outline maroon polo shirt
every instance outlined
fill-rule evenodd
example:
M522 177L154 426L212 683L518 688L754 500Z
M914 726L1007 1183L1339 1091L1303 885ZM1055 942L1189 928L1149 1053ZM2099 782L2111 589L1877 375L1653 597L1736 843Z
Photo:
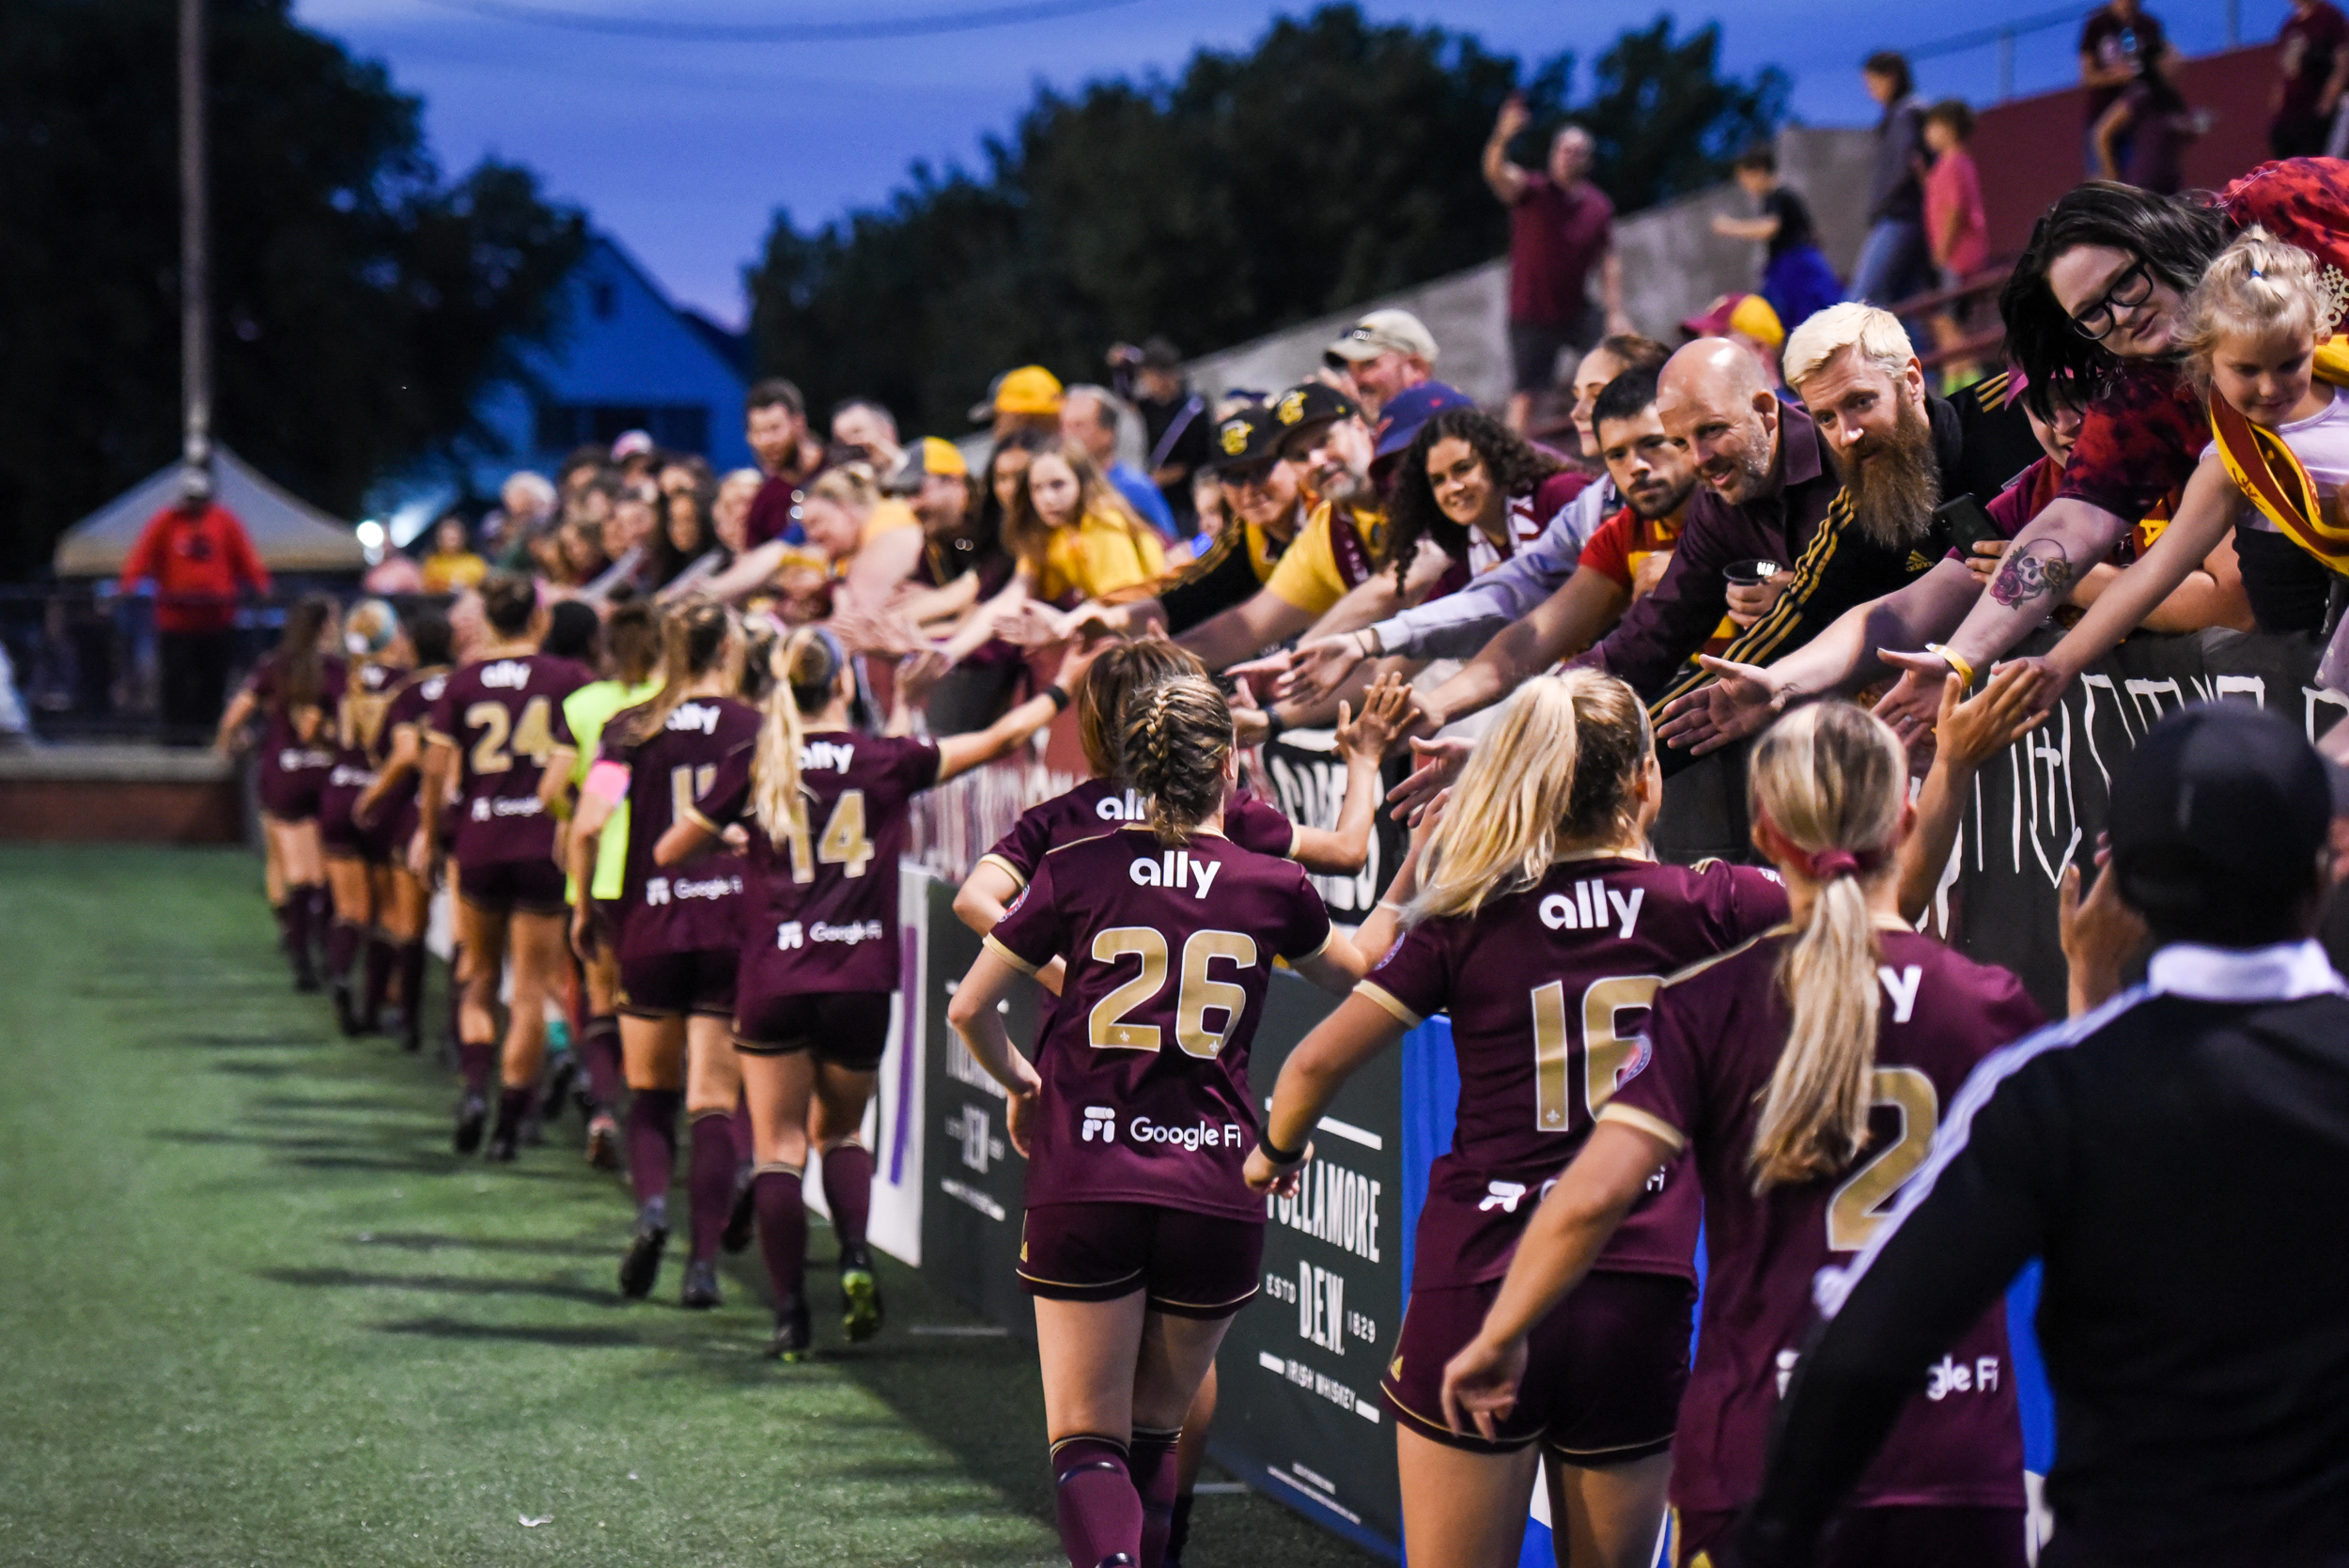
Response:
M1509 320L1519 325L1568 327L1579 320L1587 307L1588 276L1611 243L1612 202L1588 179L1563 189L1544 174L1532 174L1511 210Z

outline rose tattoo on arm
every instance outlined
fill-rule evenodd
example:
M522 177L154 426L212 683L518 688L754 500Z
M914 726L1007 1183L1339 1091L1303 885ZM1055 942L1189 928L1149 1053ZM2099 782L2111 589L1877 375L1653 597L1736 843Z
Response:
M1996 602L2011 609L2047 595L2059 599L2068 593L2075 578L2074 567L2061 545L2053 539L2040 539L2020 550L2009 550L1988 590Z

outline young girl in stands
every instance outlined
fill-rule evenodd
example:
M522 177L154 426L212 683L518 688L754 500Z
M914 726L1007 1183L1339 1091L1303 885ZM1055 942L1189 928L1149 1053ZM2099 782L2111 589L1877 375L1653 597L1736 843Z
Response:
M1829 700L1798 709L1766 731L1750 758L1753 840L1783 877L1793 922L1672 976L1655 992L1644 1042L1579 1151L1532 1219L1481 1329L1443 1370L1442 1417L1455 1431L1498 1439L1522 1398L1536 1331L1637 1219L1656 1175L1684 1156L1701 1184L1710 1268L1694 1369L1672 1456L1676 1561L1685 1568L1719 1550L1738 1510L1758 1493L1773 1412L1813 1320L1812 1281L1865 1248L1905 1181L1925 1161L1942 1116L1977 1063L2043 1021L2017 980L1912 931L1896 911L1896 851L1911 826L1905 749L1889 727L1852 705ZM2021 1442L2002 1304L1974 1327L1942 1368L1920 1369L1915 1396L1844 1513L1824 1566L1933 1563L1950 1568L2017 1568L2025 1561Z
M931 739L872 736L850 725L857 687L847 651L828 627L797 629L775 652L776 683L755 738L738 745L718 763L714 781L661 836L653 860L667 871L705 854L728 824L750 825L750 870L735 1009L735 1038L753 1124L756 1224L778 1310L770 1354L796 1361L811 1347L810 1312L803 1290L807 1229L801 1188L810 1138L822 1157L824 1191L840 1244L844 1328L850 1340L867 1340L881 1325L881 1301L866 1237L873 1164L860 1133L888 1035L892 998L900 981L897 864L907 844L911 797L1021 746L1068 704L1066 688L1057 683L981 732ZM1073 650L1059 672L1064 682L1081 678L1093 655Z
M1168 679L1206 673L1197 656L1162 637L1113 644L1094 661L1076 695L1079 734L1092 778L1028 810L974 866L956 896L955 912L973 930L985 936L1031 880L1045 852L1066 843L1109 831L1147 813L1146 800L1136 791L1117 746L1132 697ZM1360 717L1342 711L1336 740L1349 770L1338 825L1328 830L1300 827L1253 794L1237 794L1227 804L1224 836L1252 851L1294 860L1316 874L1357 874L1366 862L1378 793L1378 768L1385 750L1408 720L1409 690L1397 679L1367 693Z
M317 822L319 798L333 765L331 710L343 683L342 661L331 653L336 612L334 599L316 594L304 596L288 611L277 648L258 664L221 716L215 748L227 754L246 744L246 727L257 712L264 720L257 768L269 894L299 991L314 991L319 986L313 946L326 938L329 908Z
M355 809L384 760L390 701L412 659L393 607L378 598L355 605L343 622L348 671L334 718L334 761L319 799L319 834L333 902L334 920L326 940L326 971L339 1027L346 1035L377 1032L397 955L388 924L394 843L373 823L360 821ZM366 955L364 992L355 1003L350 971L364 944Z
M744 856L721 845L671 871L653 865L654 846L714 777L725 755L754 741L760 726L759 711L738 697L741 639L731 611L707 600L671 613L662 627L663 682L652 701L622 711L604 725L569 838L571 874L581 888L591 886L601 836L626 808L624 867L614 920L600 935L584 899L573 908L571 939L582 955L600 951L616 955L619 1035L632 1092L628 1123L630 1172L639 1208L636 1235L620 1267L622 1295L640 1298L652 1289L668 1232L667 1201L680 1097L691 1119L689 1174L692 1245L680 1299L687 1308L714 1308L722 1298L715 1266L741 1162L732 1116L742 1085L730 1033L744 922Z
M554 858L554 819L539 796L541 774L556 747L555 720L562 699L593 677L584 666L537 650L546 625L529 578L500 572L485 582L480 598L489 639L476 660L453 673L428 720L429 742L417 836L410 853L418 873L427 875L445 848L455 875L461 1092L452 1142L459 1155L479 1149L489 1116L488 1087L493 1064L502 1070L502 1089L487 1153L490 1160L512 1161L522 1119L533 1099L545 1048L545 1006L561 984L566 961L563 874ZM497 1008L501 975L510 955L512 985L501 1059Z
M625 858L630 843L630 815L624 800L602 827L588 877L567 876L565 893L572 912L579 1003L579 1055L587 1075L585 1158L598 1169L617 1169L623 1132L618 1120L626 1080L617 1018L618 964L614 945ZM582 687L562 700L557 727L557 755L541 779L541 796L559 817L570 817L607 722L619 711L648 700L661 690L663 654L661 623L650 604L632 600L614 609L602 629L604 676ZM577 918L583 911L589 920L583 941L578 934ZM674 1102L667 1104L669 1141L674 1142ZM663 1162L657 1178L665 1192L669 1167Z
M1275 959L1341 994L1360 977L1362 963L1297 865L1240 847L1221 833L1237 760L1230 709L1211 681L1186 674L1136 694L1119 749L1150 803L1148 820L1051 849L955 994L948 1018L976 1060L1006 1088L1009 1136L1030 1162L1019 1274L1035 1305L1060 1535L1074 1568L1158 1568L1171 1524L1179 1428L1232 1317L1257 1291L1267 1206L1240 1178L1259 1122L1246 1062ZM1017 982L1057 961L1067 966L1061 1003L1050 1010L1032 1062L1015 1048L997 1006Z
M2211 441L2188 482L2171 520L2139 561L2108 585L2068 634L2046 655L2028 660L2054 677L2042 685L2041 705L2049 705L2085 669L2138 628L2229 534L2256 534L2296 546L2336 582L2349 574L2349 526L2341 519L2340 497L2349 479L2349 359L2330 337L2343 306L2309 253L2255 228L2222 252L2185 304L2179 339L2189 381L2204 395ZM2320 666L2319 680L2339 690L2349 680L2349 641L2337 630Z
M1675 1161L1638 1194L1582 1290L1532 1327L1525 1387L1491 1436L1455 1434L1443 1420L1439 1389L1444 1362L1475 1334L1545 1187L1586 1141L1623 1074L1638 1065L1647 1008L1661 977L1752 937L1786 917L1786 893L1771 873L1712 862L1694 868L1656 863L1646 844L1663 792L1645 709L1627 685L1592 671L1574 671L1522 686L1476 748L1440 823L1389 892L1407 933L1347 1000L1286 1059L1265 1124L1266 1143L1302 1152L1316 1121L1347 1076L1427 1017L1449 1012L1461 1084L1455 1143L1433 1166L1419 1226L1408 1312L1382 1388L1395 1423L1408 1557L1431 1568L1501 1568L1518 1561L1530 1492L1544 1456L1560 1563L1648 1568L1663 1518L1675 1418L1686 1383L1700 1203L1694 1171ZM1257 1152L1249 1160L1250 1186L1267 1191L1296 1168Z
M415 665L391 694L383 719L387 752L371 784L353 805L353 818L366 831L380 833L387 844L390 895L381 922L396 950L395 963L401 1011L401 1048L412 1052L421 1048L427 930L429 917L430 886L412 868L407 851L421 822L418 802L426 722L450 675L452 632L447 615L434 606L412 610L402 625Z

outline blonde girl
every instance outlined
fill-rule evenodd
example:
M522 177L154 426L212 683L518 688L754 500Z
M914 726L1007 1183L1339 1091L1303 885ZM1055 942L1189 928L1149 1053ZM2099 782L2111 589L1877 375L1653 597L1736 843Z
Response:
M1758 1492L1772 1413L1812 1322L1812 1281L1820 1270L1849 1262L1883 1221L1893 1195L1928 1155L1944 1109L1983 1057L2040 1026L2040 1015L2013 975L1968 960L1906 926L1897 912L1897 850L1912 826L1905 750L1889 726L1846 702L1808 706L1780 720L1758 742L1750 762L1753 840L1785 882L1790 923L1673 975L1656 991L1646 1031L1581 1150L1533 1215L1482 1327L1442 1374L1443 1419L1454 1431L1495 1436L1519 1400L1534 1328L1586 1279L1660 1172L1670 1186L1675 1160L1702 1189L1710 1272L1686 1409L1703 1415L1684 1424L1672 1450L1676 1561L1684 1568L1720 1549L1738 1510ZM1925 1399L1925 1381L1843 1517L1832 1563L1933 1562L1963 1568L2019 1568L2024 1560L2020 1434L2010 1377L1969 1378L1964 1398ZM1978 1323L1953 1353L1969 1367L2008 1366L2003 1305Z

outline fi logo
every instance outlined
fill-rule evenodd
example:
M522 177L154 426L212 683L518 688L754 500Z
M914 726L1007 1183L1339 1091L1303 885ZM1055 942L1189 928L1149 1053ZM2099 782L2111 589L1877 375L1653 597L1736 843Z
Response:
M1083 1107L1081 1141L1093 1142L1097 1137L1104 1143L1113 1142L1115 1138L1114 1112L1112 1108L1097 1106Z

